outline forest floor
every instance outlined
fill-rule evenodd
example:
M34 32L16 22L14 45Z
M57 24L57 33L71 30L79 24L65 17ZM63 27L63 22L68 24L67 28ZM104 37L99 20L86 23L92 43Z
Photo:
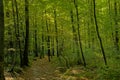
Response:
M19 77L15 78L6 77L6 80L89 80L88 78L81 76L81 77L79 76L78 78L78 75L83 74L85 73L84 69L83 69L79 67L75 67L68 69L64 70L66 69L63 67L59 67L54 65L54 63L50 62L49 63L47 57L46 57L42 59L37 58L39 59L35 58L37 59L33 59L35 60L31 63L31 66L24 69L22 73L22 74L19 75Z
M56 72L56 67L54 65L53 66L51 62L48 62L47 57L46 57L42 59L35 59L32 63L31 67L26 70L22 75L21 77L22 77L26 80L59 80L59 78L60 76L54 72Z

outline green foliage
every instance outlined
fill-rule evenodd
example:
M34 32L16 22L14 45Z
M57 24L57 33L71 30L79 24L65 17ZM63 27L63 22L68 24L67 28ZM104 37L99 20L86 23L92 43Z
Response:
M83 51L86 62L89 69L85 69L89 71L84 73L85 74L79 74L75 76L81 76L79 75L90 77L88 78L93 78L93 80L102 80L106 79L111 80L118 80L119 78L120 73L119 67L120 69L119 58L120 60L119 52L116 48L116 39L116 27L117 25L118 36L117 35L118 39L120 36L120 32L119 28L120 24L120 19L119 21L120 13L119 7L120 1L118 0L96 0L96 15L99 27L99 33L101 37L103 44L103 48L104 48L108 63L109 68L104 67L103 57L102 54L99 41L98 39L96 30L95 25L93 11L93 1L91 0L76 0L76 2L78 10L78 14L79 22L77 20L76 7L74 4L74 0L30 0L29 3L29 23L30 27L29 44L29 53L30 65L34 58L35 52L36 49L38 54L43 56L44 55L46 56L48 52L49 49L51 53L50 58L52 57L52 61L59 65L59 66L70 67L78 64L83 65L83 63L80 46L78 38L79 33L80 34L82 46ZM18 12L18 22L19 26L16 26L17 22L17 16L15 2L12 2L12 0L5 0L4 6L5 5L4 11L5 9L5 38L5 60L6 64L9 57L7 49L11 48L11 42L12 44L12 48L16 48L16 56L15 60L16 64L15 66L19 66L20 64L20 49L22 52L21 51L22 55L24 51L26 27L25 26L25 4L24 0L17 0ZM117 16L115 13L114 2L116 1L117 3ZM52 52L54 52L55 56L57 55L57 50L60 55L59 57L54 57L52 56ZM70 11L73 11L73 24L71 20L71 15ZM37 50L35 47L35 37L37 37ZM18 45L18 40L20 40L20 48ZM72 25L74 26L75 30L73 33L73 29ZM120 48L120 43L118 40L118 45ZM78 22L80 27L78 31ZM49 43L48 41L48 36L50 39ZM56 14L55 15L54 10L56 10ZM115 22L118 22L116 26ZM113 66L117 65L117 68ZM91 69L95 71L93 71L89 70ZM35 35L35 31L37 31L36 33ZM57 42L58 39L58 44ZM103 67L102 69L100 68Z
M106 68L102 70L103 75L102 73L102 75L103 79L112 80L119 80L120 76L120 69L118 68Z

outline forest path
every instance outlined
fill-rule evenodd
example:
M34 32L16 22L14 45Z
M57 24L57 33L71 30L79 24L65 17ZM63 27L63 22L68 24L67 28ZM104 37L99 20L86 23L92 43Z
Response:
M46 57L42 59L37 59L34 61L32 63L31 67L25 70L25 71L21 76L26 80L60 80L59 77L61 76L57 76L59 75L55 73L56 69L55 65L54 67L52 63L48 61L47 57Z
M84 70L84 67L77 66L69 68L70 69L67 69L63 67L61 67L55 66L55 63L51 62L49 62L47 57L46 57L42 59L37 58L33 60L35 61L32 61L32 62L30 67L26 67L23 71L23 73L22 73L16 77L12 77L9 73L8 76L6 74L6 80L90 80L87 78L88 77L83 75L87 72Z

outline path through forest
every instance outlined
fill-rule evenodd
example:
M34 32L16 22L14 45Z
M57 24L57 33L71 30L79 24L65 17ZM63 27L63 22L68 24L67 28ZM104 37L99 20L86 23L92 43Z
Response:
M61 67L55 66L55 63L49 62L46 56L45 58L41 59L37 58L33 60L35 61L32 62L30 67L26 67L23 71L20 76L16 77L9 76L11 75L6 76L6 80L88 80L88 78L82 76L82 74L84 74L87 72L83 70L83 67L75 67L68 69L67 69L63 67Z
M51 64L53 63L49 62L48 61L46 56L45 58L41 59L35 59L35 61L33 61L32 66L26 70L25 71L22 75L22 77L26 80L60 80L60 78L59 74L56 74L56 67Z

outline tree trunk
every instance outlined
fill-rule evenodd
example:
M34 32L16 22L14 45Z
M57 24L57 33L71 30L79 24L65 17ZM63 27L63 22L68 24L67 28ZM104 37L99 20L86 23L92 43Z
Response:
M58 33L57 22L57 18L56 9L54 9L54 22L55 28L56 40L56 47L57 57L59 57L59 53L58 50L59 52L58 47Z
M38 46L37 43L38 45L37 40L37 29L35 29L35 57L38 57Z
M119 31L118 24L118 19L117 15L118 13L117 8L117 4L116 0L114 0L114 10L115 14L114 18L115 26L115 42L116 50L119 51L119 42L118 29Z
M48 26L49 28L47 18L46 16L46 23L47 35L47 47L48 53L48 57L49 63L51 61L50 56L51 56L50 49L50 39L49 30ZM46 10L45 13L46 15Z
M54 47L54 36L52 36L51 44L52 42L51 46L52 44L52 56L55 56L54 52L55 54Z
M18 10L17 1L16 0L12 0L12 6L13 10L14 24L16 37L17 40L16 45L16 47L18 43L18 45L20 56L20 65L21 67L23 63L22 56L22 52L20 38L19 39L20 35L19 28L20 30L19 22L19 18L18 14L19 14ZM15 6L16 10L15 10L14 9L14 4L15 4ZM16 19L15 16L15 12L16 11ZM14 3L14 2L15 2L15 3Z
M104 49L103 46L102 40L99 33L99 29L96 16L96 9L95 0L93 0L94 8L94 17L96 28L97 36L99 40L101 49L102 51L103 56L105 64L106 66L107 64L107 62Z
M70 13L71 14L71 18L72 28L73 36L73 40L76 44L77 47L79 47L78 38L77 37L76 30L74 24L73 13L72 9ZM79 49L77 49L77 58L78 56L77 64L81 64L80 53L79 54ZM74 46L73 49L74 51Z
M1 0L0 3L0 80L5 80L4 75L4 11L3 0Z
M28 56L29 48L28 50L29 46L29 8L28 10L29 1L27 0L25 0L25 18L26 28L26 32L25 43L25 47L23 57L23 66L28 66L29 60L28 61Z
M86 65L86 63L83 51L81 39L80 30L79 18L78 9L78 5L76 4L76 0L74 0L74 4L76 11L77 24L78 30L78 39L79 43L80 47L79 45L81 52L82 57L83 61L85 67Z
M40 58L41 60L44 56L44 49L45 51L44 46L44 40L45 42L44 37L44 26L42 25L42 38L41 36L42 40L42 47L41 45L42 49L41 48L42 52L40 54ZM44 22L43 21L43 15L41 21L43 25Z
M35 39L35 57L38 57L38 49L37 36L37 27L36 16L35 17L35 31L34 35Z

